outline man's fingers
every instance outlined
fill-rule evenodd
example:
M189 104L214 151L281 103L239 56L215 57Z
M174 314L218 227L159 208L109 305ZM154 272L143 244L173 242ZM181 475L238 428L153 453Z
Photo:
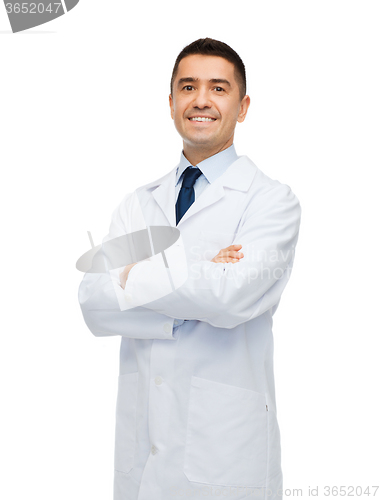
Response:
M228 258L217 258L212 260L214 261L212 262L219 263L234 263L239 262L240 259Z
M242 246L241 244L240 244L235 244L231 245L222 250L237 250L243 247Z
M244 255L243 253L238 251L242 248L242 245L238 244L234 244L219 251L219 253L210 261L217 263L229 263L227 262L235 263L239 261L242 257L243 259Z
M241 252L236 251L238 250L221 250L218 255L219 255L223 257L229 257L240 258L244 257L244 254Z

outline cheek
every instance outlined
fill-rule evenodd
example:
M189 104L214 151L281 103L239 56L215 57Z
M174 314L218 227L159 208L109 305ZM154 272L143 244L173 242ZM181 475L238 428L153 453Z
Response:
M174 111L173 113L174 119L179 120L181 120L183 117L183 113L184 115L185 108L179 104L176 104L175 108L174 106Z
M182 122L182 114L177 108L174 113L174 120L176 124L180 125Z
M225 127L231 128L235 128L238 119L239 113L238 115L238 110L229 108L229 109L224 110L224 115L222 111L222 116L224 116L225 125Z

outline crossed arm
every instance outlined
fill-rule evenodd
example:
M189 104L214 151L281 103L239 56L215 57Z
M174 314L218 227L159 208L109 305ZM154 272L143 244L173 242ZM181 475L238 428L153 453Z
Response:
M300 211L298 200L287 186L274 185L259 191L242 216L235 240L241 242L223 249L210 261L188 263L189 275L182 285L172 291L168 286L163 294L150 295L149 291L168 281L167 269L162 263L141 261L125 267L120 276L120 282L125 292L118 286L121 296L130 289L132 301L136 299L136 306L121 310L115 290L115 283L107 273L100 275L86 274L79 289L79 299L85 322L95 336L120 335L133 338L148 339L173 339L173 324L174 318L203 321L220 328L232 328L262 314L268 310L276 307L290 275L295 245L298 238ZM114 238L130 230L125 224L127 209L119 208L114 214L108 238ZM166 255L171 271L183 273L184 265L176 265L176 255L167 250Z
M78 296L85 322L92 333L96 336L112 336L119 335L131 338L173 340L173 325L174 319L168 316L144 307L137 307L127 310L120 310L116 297L113 283L109 275L105 274L86 274L81 283ZM243 258L243 253L238 251L243 246L239 245L232 245L220 251L211 261L215 263L234 263ZM135 264L130 264L124 268L120 276L122 288L124 288L130 271Z

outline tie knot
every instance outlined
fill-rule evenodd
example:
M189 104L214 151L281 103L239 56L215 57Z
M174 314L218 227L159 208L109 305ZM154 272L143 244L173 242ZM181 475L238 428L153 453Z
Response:
M196 180L202 173L198 167L187 167L184 173L183 181L182 183L182 187L188 188L192 188L193 187Z

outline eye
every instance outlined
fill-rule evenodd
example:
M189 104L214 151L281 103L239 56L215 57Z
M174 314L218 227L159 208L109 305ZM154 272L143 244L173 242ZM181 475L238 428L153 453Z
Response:
M224 89L221 87L214 87L214 90L218 92L219 93L224 92Z
M190 91L194 89L194 87L190 85L185 85L187 86L183 87L183 90Z

